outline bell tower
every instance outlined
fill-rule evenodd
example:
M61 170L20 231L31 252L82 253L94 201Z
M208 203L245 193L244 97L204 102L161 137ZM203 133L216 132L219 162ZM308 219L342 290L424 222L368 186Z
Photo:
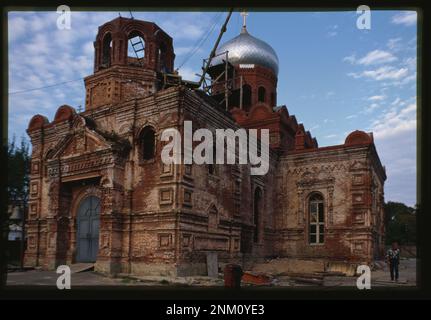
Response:
M93 109L105 105L116 104L134 98L150 95L159 90L162 82L163 73L173 73L175 55L173 48L172 38L154 23L130 18L119 17L100 26L94 44L95 51L94 60L94 74L85 78L86 96L86 110Z

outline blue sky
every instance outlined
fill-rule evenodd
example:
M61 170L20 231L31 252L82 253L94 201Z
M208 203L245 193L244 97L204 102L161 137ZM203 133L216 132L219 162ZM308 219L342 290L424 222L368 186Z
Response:
M278 54L280 65L278 88L278 104L287 106L290 114L294 114L317 139L320 147L343 143L349 132L358 129L373 132L377 149L388 174L385 190L385 200L398 201L411 205L416 204L416 80L417 28L416 13L411 11L377 11L371 10L371 30L361 30L356 27L357 11L332 12L250 12L247 21L248 32L269 43ZM84 108L84 84L81 78L93 73L93 44L98 26L118 16L118 12L74 12L72 7L71 30L58 30L56 22L58 14L54 12L9 12L9 136L26 136L25 130L32 115L39 113L46 115L51 121L59 105L66 104ZM207 58L226 15L215 12L133 12L135 18L155 22L173 37L176 56L175 65L184 79L195 80L195 73L199 73L203 58ZM221 43L239 34L243 18L237 13L234 13ZM28 90L51 85L55 86L38 90ZM129 12L121 12L121 16L130 17ZM204 40L203 46L195 46Z

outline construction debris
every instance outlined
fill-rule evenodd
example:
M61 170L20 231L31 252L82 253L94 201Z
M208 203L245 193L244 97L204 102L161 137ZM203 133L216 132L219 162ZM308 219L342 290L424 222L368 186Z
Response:
M285 258L276 258L263 263L258 263L254 265L251 271L256 272L275 275L279 276L280 275L291 273L309 273L322 272L326 271L325 268L325 261L322 259L307 259Z
M249 271L245 271L247 272L244 272L242 278L242 282L259 285L266 284L270 284L272 279L272 277L266 274L261 273L257 273Z

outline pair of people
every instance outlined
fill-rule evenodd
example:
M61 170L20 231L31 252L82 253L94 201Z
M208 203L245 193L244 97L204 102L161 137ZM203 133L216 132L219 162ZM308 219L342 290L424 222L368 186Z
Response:
M400 254L400 250L398 246L398 243L394 241L392 244L391 248L387 251L386 258L386 262L388 263L390 271L391 280L394 281L398 281L399 275L399 270Z

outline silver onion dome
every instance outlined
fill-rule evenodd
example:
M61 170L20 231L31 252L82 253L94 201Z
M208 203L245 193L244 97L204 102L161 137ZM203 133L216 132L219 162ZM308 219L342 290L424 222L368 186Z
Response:
M229 62L235 65L242 64L254 64L269 68L278 76L279 61L276 53L272 47L263 41L250 35L247 31L245 27L243 27L241 33L236 37L228 41L219 47L216 52L216 55L228 51L228 56ZM224 59L224 55L218 55L212 61L212 65L222 64Z

